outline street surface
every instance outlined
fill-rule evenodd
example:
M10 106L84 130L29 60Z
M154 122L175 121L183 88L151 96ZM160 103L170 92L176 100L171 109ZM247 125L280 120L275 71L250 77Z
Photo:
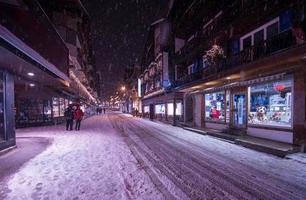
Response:
M81 127L81 131L65 131L62 126L22 129L17 131L17 137L43 137L52 139L52 143L41 153L27 162L14 174L0 184L0 198L13 200L24 199L87 199L110 199L114 200L125 199L273 199L281 200L296 199L306 199L306 164L289 159L285 159L258 152L224 141L207 136L200 135L177 127L117 113L110 113L106 115L95 116L85 120Z

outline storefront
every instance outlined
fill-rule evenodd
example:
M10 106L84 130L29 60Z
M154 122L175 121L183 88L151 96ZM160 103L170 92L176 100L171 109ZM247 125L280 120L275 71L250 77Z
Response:
M170 122L170 123L174 123L174 121L179 121L183 120L183 95L180 93L168 93L166 94L161 96L157 96L152 98L142 100L143 109L143 116L147 118Z
M12 95L14 90L14 82L11 74L6 72L7 71L0 71L0 151L11 146L15 145L15 140L14 109L13 107L14 103L14 95Z
M253 80L243 81L217 88L212 91L204 91L205 106L204 119L206 128L212 128L221 130L226 129L233 129L240 130L240 133L246 132L246 134L273 140L290 143L293 143L293 122L292 118L293 114L293 75L276 75L274 76L266 77Z

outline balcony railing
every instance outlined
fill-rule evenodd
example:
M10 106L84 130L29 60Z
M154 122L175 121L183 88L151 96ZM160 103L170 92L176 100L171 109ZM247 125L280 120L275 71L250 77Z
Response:
M229 57L226 62L227 67L235 66L243 64L246 64L257 60L271 55L278 52L279 51L290 47L295 45L296 43L295 37L292 35L292 31L290 28L289 30L282 32L263 42L242 50L239 54Z
M199 70L193 73L182 76L178 78L175 82L174 86L176 87L189 83L194 81L199 80L202 78L202 73L203 73L202 69Z
M219 60L212 64L206 64L205 67L195 73L188 75L183 76L177 79L174 85L175 87L183 85L198 80L202 79L203 80L212 77L221 72L232 69L236 67L256 61L270 56L293 46L296 45L296 40L292 33L291 28L289 30L282 32L263 42L245 49L241 51L236 55L228 56L225 58Z

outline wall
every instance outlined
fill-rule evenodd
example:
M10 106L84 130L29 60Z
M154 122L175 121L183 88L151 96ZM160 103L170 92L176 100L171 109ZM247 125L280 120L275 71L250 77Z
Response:
M194 123L195 127L203 127L203 115L204 117L203 111L204 105L203 105L204 103L203 94L198 94L194 95Z

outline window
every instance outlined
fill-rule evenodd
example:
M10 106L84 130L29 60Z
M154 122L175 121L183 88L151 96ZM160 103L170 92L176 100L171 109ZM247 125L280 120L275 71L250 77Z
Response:
M227 123L230 122L230 92L228 89L226 92L226 121Z
M183 107L182 106L182 102L177 102L176 105L176 116L182 116L183 112L182 111Z
M263 29L259 31L254 34L254 44L255 46L261 44L264 40L264 30Z
M279 32L279 17L278 17L266 23L252 31L240 38L240 50L242 50L250 47L254 45L257 45L270 38L278 34Z
M155 106L155 114L165 114L165 104L158 104L156 105Z
M267 39L271 38L279 33L279 23L277 22L275 23L274 23L271 25L267 27Z
M63 98L59 98L60 113L60 116L64 116L65 108L65 102Z
M59 117L59 99L57 97L53 97L52 107L53 111L53 117Z
M252 37L250 36L244 39L243 40L243 49L246 49L252 46Z
M167 113L169 116L173 116L174 114L174 104L172 103L168 103L167 106Z
M219 92L215 93L205 94L205 118L206 120L219 121L225 121L225 96L224 92Z
M144 113L149 113L149 106L144 106Z
M49 100L44 100L43 102L44 106L43 104L44 108L44 121L50 121L52 117L51 106L51 101Z
M248 119L249 124L262 125L274 126L283 127L291 127L292 115L292 79L281 81L277 81L269 83L253 86L249 88L250 94L250 109Z

